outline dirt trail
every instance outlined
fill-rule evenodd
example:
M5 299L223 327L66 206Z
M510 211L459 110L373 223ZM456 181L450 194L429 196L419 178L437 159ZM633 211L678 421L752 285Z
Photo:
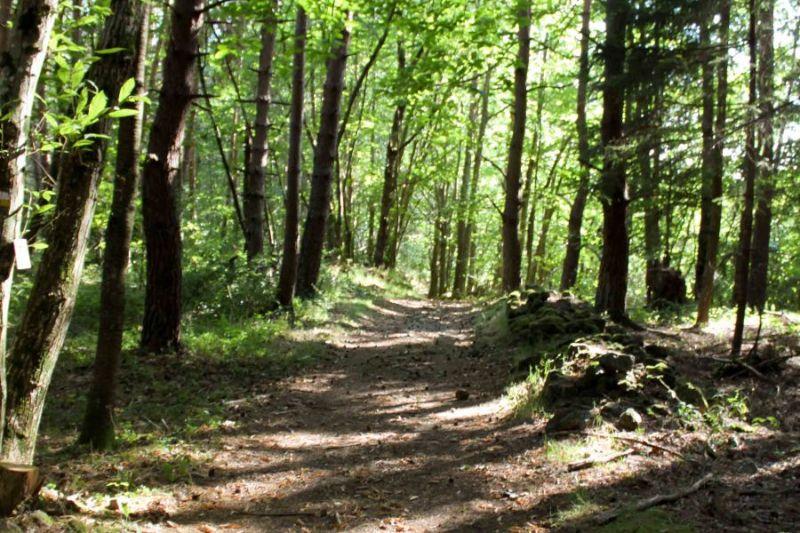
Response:
M230 527L256 531L288 530L407 531L504 529L501 516L515 505L513 491L504 491L504 477L515 468L515 454L530 448L536 428L527 423L509 428L498 413L500 395L507 373L493 365L472 347L472 308L465 304L404 300L378 301L377 310L361 321L360 326L330 342L325 364L280 383L274 394L232 403L232 409L238 412L241 423L223 436L208 479L196 485L170 520L181 528Z

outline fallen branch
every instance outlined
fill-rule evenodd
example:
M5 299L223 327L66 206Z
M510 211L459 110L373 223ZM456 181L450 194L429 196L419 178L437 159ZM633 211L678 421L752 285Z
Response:
M586 435L617 440L634 443L650 447L650 448L662 451L678 457L684 460L697 463L697 461L686 456L680 452L674 449L650 442L646 440L632 437L609 434L590 432L585 432Z
M632 454L635 450L629 449L624 451L599 457L593 457L583 460L571 462L567 466L567 470L570 472L577 471L593 467L599 465L609 463Z
M604 513L595 518L595 524L600 525L607 524L615 520L624 513L629 512L640 512L655 506L676 501L694 493L698 491L713 478L713 473L708 473L690 486L672 493L658 495L641 500L630 507L622 507L615 510Z

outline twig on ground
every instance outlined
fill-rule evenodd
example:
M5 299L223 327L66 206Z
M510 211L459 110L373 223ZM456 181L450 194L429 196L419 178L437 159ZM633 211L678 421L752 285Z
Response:
M593 467L599 465L612 462L618 459L625 457L635 452L631 448L624 451L599 457L591 457L587 459L572 462L567 465L567 470L570 472L577 471Z
M659 505L676 501L694 493L698 491L714 477L713 473L708 473L690 486L672 493L658 495L641 500L630 507L624 506L608 512L600 514L594 521L598 525L608 524L616 519L622 514L626 512L640 512L652 507Z
M674 449L650 442L646 440L637 438L611 434L589 432L585 432L586 435L617 440L634 443L650 447L650 448L662 451L678 457L684 460L691 462L698 463L695 459L690 458L678 451Z

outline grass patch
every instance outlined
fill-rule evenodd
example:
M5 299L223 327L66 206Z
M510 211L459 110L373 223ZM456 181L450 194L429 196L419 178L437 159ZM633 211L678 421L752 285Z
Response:
M622 515L615 521L600 528L599 531L606 533L690 533L694 532L694 528L690 525L685 523L678 523L674 516L664 509L652 508L641 512L626 513Z
M504 396L504 403L513 417L520 419L535 417L545 417L549 414L541 395L547 377L552 370L550 361L545 361L544 363L530 370L528 376L523 380L507 387Z
M581 522L585 520L589 517L603 510L601 506L593 501L584 490L579 490L571 495L571 501L565 508L558 510L553 518L552 524L554 528L560 528L572 523Z

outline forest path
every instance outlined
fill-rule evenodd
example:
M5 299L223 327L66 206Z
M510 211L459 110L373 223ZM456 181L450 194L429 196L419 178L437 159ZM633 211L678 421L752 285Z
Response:
M226 432L213 458L212 475L198 484L170 518L179 528L232 527L255 531L295 530L402 531L504 530L503 513L512 509L518 496L504 484L523 458L517 456L531 447L535 425L512 423L498 415L507 366L482 357L472 342L473 307L464 303L438 303L422 300L380 300L356 327L328 341L325 363L279 383L274 393L233 404L240 420L235 430ZM510 523L525 524L525 519L518 514Z

